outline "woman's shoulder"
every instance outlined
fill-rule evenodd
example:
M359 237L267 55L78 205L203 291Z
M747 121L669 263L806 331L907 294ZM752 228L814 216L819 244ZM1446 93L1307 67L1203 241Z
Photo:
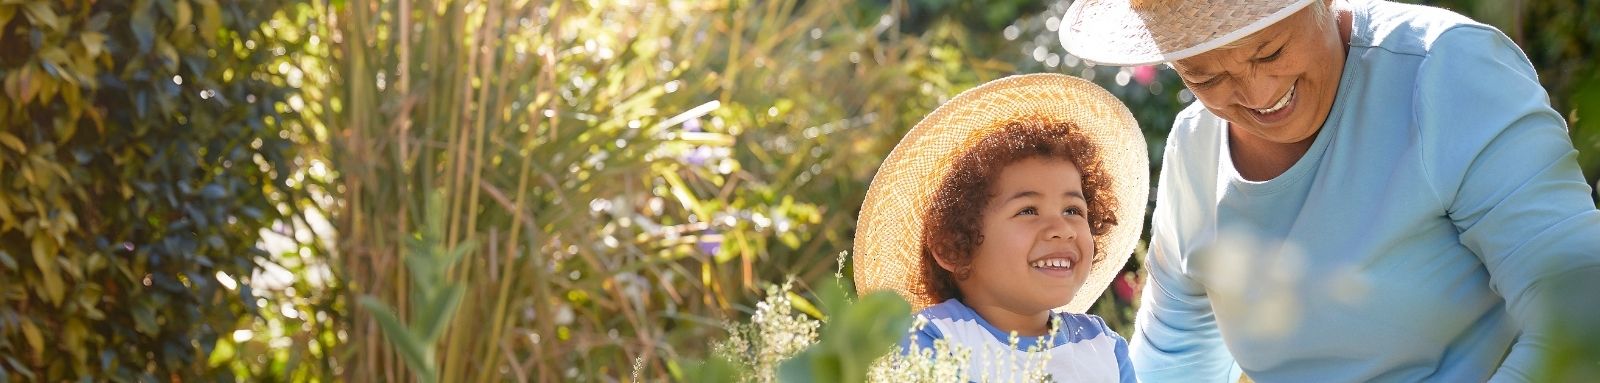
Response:
M1448 44L1441 44L1447 34L1457 34L1461 31L1473 31L1477 33L1504 34L1493 27L1450 10L1430 6L1382 1L1351 1L1354 18L1351 40L1351 47L1376 47L1392 53L1419 56L1427 56L1439 49L1452 49Z

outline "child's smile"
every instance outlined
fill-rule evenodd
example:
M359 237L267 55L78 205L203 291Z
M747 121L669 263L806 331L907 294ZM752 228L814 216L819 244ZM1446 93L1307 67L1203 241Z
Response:
M1059 251L1046 254L1036 258L1029 264L1037 271L1053 277L1071 277L1080 257L1076 251Z

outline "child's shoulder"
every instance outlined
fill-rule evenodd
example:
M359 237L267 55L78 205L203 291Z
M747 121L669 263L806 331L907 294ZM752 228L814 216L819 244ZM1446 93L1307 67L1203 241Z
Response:
M1068 342L1076 342L1095 339L1103 335L1121 339L1120 335L1110 328L1103 318L1093 314L1058 312L1057 316L1061 321L1062 335L1066 336Z
M978 318L978 314L973 310L961 302L957 299L949 299L945 301L923 309L916 314L930 320L970 320Z

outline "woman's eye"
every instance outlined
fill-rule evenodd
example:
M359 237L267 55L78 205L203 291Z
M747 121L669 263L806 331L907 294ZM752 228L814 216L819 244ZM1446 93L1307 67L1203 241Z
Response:
M1016 214L1017 216L1028 215L1037 215L1037 211L1034 207L1029 207L1023 209Z
M1203 89L1208 88L1215 85L1218 81L1216 77L1214 77L1201 82L1192 82L1185 79L1184 81L1191 87L1199 89Z
M1258 59L1259 62L1272 62L1280 57L1283 50L1281 47L1280 49L1265 57Z

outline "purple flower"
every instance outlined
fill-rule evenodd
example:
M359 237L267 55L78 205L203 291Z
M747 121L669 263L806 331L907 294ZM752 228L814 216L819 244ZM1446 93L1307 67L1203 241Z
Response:
M701 233L699 242L697 244L697 248L706 255L715 256L721 248L722 244L721 238L715 230L707 230Z
M711 150L705 146L698 146L683 157L684 162L696 166L701 166L705 164L713 154Z

